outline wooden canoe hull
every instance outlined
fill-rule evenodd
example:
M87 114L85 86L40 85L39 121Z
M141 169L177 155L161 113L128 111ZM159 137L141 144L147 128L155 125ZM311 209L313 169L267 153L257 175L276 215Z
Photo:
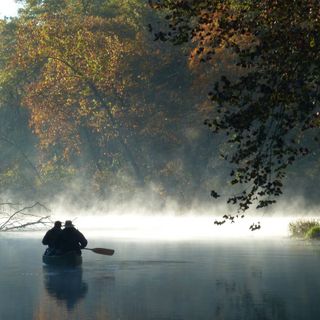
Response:
M78 254L75 252L68 252L68 253L61 255L48 255L44 254L42 257L43 264L44 263L48 265L55 265L70 266L74 266L81 265L82 263L82 257Z

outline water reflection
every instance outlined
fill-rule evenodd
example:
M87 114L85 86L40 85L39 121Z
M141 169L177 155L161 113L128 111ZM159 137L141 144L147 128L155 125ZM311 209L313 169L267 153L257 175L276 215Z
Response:
M77 269L61 269L44 267L41 263L42 249L38 242L22 237L19 239L12 238L8 241L0 241L1 258L0 263L0 320L20 320L24 319L43 320L55 319L62 320L161 320L288 320L318 319L320 312L319 296L320 288L319 266L320 258L318 252L320 245L297 242L291 240L268 242L257 241L185 242L117 242L111 246L117 249L117 254L111 258L89 252L84 253L82 267ZM93 246L110 247L110 240L99 239Z
M55 299L59 302L64 302L68 310L70 311L85 297L88 292L88 286L86 282L82 278L82 267L74 268L60 267L54 267L44 266L43 269L44 281L44 285L49 295Z
M215 319L226 319L228 314L231 318L244 319L285 320L289 319L287 315L287 307L285 301L279 296L265 291L259 286L256 288L240 281L223 279L219 280L216 280L216 291L220 297L215 305Z

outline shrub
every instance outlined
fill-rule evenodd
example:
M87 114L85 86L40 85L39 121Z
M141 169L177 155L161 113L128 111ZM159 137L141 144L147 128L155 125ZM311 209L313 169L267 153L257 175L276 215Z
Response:
M306 234L306 237L309 239L319 239L320 237L320 226L316 226L312 227Z
M299 220L292 222L289 225L289 231L292 237L299 237L303 238L307 236L308 231L315 227L319 227L320 229L320 222L314 219L310 220L300 219Z

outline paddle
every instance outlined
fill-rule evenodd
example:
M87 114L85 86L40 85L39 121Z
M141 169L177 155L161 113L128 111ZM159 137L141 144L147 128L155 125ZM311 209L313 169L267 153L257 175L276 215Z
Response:
M89 250L95 253L99 254L112 256L114 254L114 250L113 249L99 248L84 248L84 250Z

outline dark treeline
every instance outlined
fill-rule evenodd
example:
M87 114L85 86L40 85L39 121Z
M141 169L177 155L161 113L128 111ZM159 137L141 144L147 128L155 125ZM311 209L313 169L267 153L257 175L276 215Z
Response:
M229 132L234 137L230 140L226 135L214 136L204 123L205 119L218 119L216 105L212 103L212 85L226 75L232 82L244 74L235 64L237 58L234 53L221 47L216 52L210 63L202 63L203 48L194 44L184 32L193 29L178 29L181 33L158 33L172 17L167 12L186 13L170 6L159 8L139 0L48 0L44 1L26 0L17 18L0 20L0 193L25 198L48 199L61 194L84 200L115 198L126 200L145 190L161 200L174 199L187 206L194 200L211 201L210 190L228 190L234 180L230 175L235 163L224 162L226 155L233 153L239 142L234 135L240 132ZM306 173L309 163L297 166L288 173L291 179L299 180L301 170L305 178L310 175L310 186L317 182L314 178L318 173L318 157L313 154L313 167ZM176 45L161 42L156 39L174 41ZM225 109L230 101L220 101ZM311 50L318 43L311 43ZM176 27L171 24L168 29Z
M320 57L319 53L320 37L320 3L315 0L284 1L272 0L249 0L245 1L233 0L150 0L152 8L166 13L167 25L154 31L157 39L179 45L189 44L191 48L189 56L190 60L210 68L215 65L217 54L232 57L220 72L218 79L211 79L211 89L209 93L213 114L204 121L216 137L226 137L228 147L223 157L231 167L230 174L231 185L243 187L240 193L230 195L228 202L236 205L243 212L253 205L262 208L274 203L283 192L284 184L288 178L296 195L308 193L308 198L318 198L318 189L316 179L305 188L309 175L315 177L318 166L320 103ZM212 195L217 197L218 193L213 190ZM231 75L227 67L234 71ZM299 162L304 158L304 163Z

